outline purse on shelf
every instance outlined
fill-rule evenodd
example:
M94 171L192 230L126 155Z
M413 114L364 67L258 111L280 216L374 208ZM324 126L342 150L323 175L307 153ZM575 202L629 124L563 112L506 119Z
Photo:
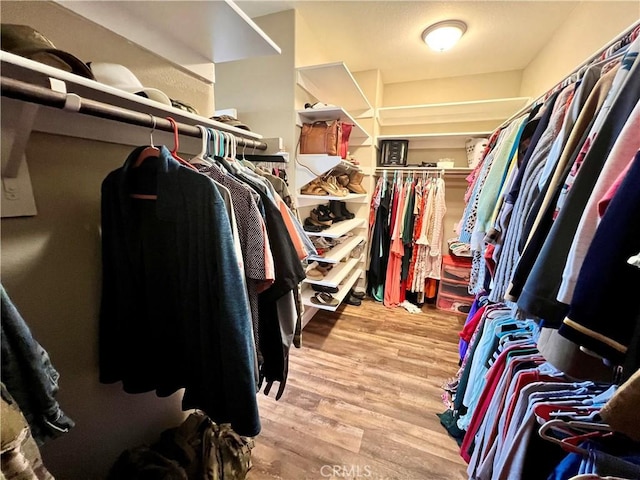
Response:
M346 123L342 123L342 133L340 145L340 155L342 159L346 159L348 154L349 148L349 140L351 132L353 128L353 124Z
M326 154L332 156L337 156L341 155L342 130L342 123L338 120L332 120L330 121L318 121L311 124L307 123L303 124L300 136L300 154Z

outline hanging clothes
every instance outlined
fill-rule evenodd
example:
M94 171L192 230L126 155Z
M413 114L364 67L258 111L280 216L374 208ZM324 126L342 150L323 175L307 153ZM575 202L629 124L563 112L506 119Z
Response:
M368 289L372 296L389 308L394 308L405 302L408 291L416 295L419 303L424 302L426 291L428 298L434 298L436 281L440 278L442 262L441 244L443 239L444 217L446 212L445 195L445 184L443 178L414 179L412 174L403 181L402 176L396 172L392 184L382 177L378 179L370 209L370 219L371 241L368 277Z
M256 398L256 357L248 297L243 285L243 277L236 255L228 215L222 198L209 178L180 164L163 145L157 155L134 169L133 164L145 147L135 148L122 166L109 174L102 183L102 235L103 279L100 318L100 381L104 383L122 382L124 390L129 393L141 393L155 390L158 396L167 396L184 387L183 409L200 408L218 423L230 423L240 435L255 436L261 431ZM147 200L130 197L144 183L158 199Z
M370 295L378 301L383 301L383 293L388 260L391 237L388 220L391 208L392 190L391 185L386 182L386 179L381 178L377 181L380 185L379 190L379 206L372 208L375 216L375 222L373 226L373 233L371 237L370 254L367 287Z

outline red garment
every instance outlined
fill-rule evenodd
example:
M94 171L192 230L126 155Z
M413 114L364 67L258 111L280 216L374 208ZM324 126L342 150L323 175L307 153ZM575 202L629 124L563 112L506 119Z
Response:
M406 198L406 188L402 187L398 195L398 200L393 216L397 220L397 224L392 224L392 239L387 269L383 303L385 307L397 307L401 302L401 278L402 260L404 253L404 246L400 232L402 221L401 215Z
M466 323L463 328L459 333L459 337L466 342L469 343L480 322L481 319L486 309L487 305L483 305L477 310L469 322Z
M514 392L505 410L506 412L506 421L505 426L509 425L517 403L517 400L522 389L531 383L543 381L548 382L556 382L561 381L561 377L554 377L546 375L541 375L537 370L532 372L524 372L518 376ZM503 434L506 434L508 429L506 427Z

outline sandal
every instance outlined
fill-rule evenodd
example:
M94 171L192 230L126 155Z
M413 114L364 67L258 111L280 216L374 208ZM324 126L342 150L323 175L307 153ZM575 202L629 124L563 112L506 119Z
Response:
M322 292L318 292L309 300L313 303L319 305L333 306L337 306L339 303L330 293Z
M328 195L319 185L319 180L315 179L300 189L301 194L310 195Z
M313 268L306 272L306 276L309 278L313 280L321 280L324 278L324 274L319 270L317 268Z

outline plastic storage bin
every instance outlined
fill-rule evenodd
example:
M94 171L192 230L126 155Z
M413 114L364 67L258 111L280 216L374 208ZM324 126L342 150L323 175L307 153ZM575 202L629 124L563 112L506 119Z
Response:
M469 312L471 306L474 300L474 296L468 293L468 285L470 277L471 267L471 259L464 257L457 257L449 255L443 257L441 276L438 289L438 293L436 301L436 308L458 314L465 315Z

